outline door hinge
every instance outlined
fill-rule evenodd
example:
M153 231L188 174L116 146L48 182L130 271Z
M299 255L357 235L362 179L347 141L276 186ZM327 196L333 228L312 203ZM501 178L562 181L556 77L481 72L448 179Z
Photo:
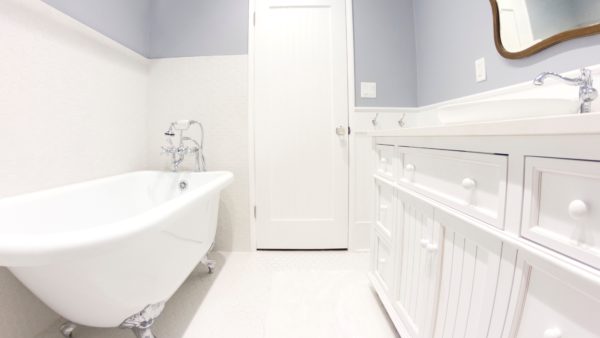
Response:
M255 205L253 209L254 215L255 220L257 216L257 208Z
M256 26L256 12L253 12L253 26Z
M351 128L352 127L348 126L348 135L352 134L351 133Z

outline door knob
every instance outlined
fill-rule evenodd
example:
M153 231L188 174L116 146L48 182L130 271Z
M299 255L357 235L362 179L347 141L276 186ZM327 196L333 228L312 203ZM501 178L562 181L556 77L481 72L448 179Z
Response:
M336 129L336 133L338 136L342 136L346 135L346 128L340 125Z

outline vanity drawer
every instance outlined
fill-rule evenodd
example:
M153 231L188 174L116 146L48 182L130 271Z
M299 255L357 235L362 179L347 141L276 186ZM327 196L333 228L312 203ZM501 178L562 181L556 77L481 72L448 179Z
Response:
M507 161L507 156L502 155L404 147L399 147L399 158L403 158L400 183L410 188L499 228L503 228L506 193Z
M521 236L600 269L600 162L534 157L526 157L523 216Z
M395 210L394 205L394 189L390 186L384 183L378 183L376 187L376 224L380 229L381 232L384 233L388 240L392 240L391 239L394 223Z
M390 292L393 281L393 259L390 242L389 242L383 238L375 230L374 247L374 251L373 255L374 259L373 266L374 273L385 288L386 292Z
M520 289L519 304L510 337L523 338L543 337L548 338L598 338L600 334L600 299L596 298L598 294L598 286L591 286L587 283L585 290L579 288L577 276L556 276L534 266L528 266L525 271Z
M392 181L395 181L396 177L398 158L398 153L396 147L392 145L384 145L379 144L376 145L377 161L376 169L378 175Z

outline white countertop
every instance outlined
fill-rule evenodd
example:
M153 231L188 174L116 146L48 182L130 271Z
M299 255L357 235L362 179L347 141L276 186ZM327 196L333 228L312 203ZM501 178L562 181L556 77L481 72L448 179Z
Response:
M580 134L600 134L600 113L586 113L588 114L566 115L561 115L511 120L470 123L468 124L442 125L386 130L369 131L367 134L375 137L398 136L406 137L439 136L495 136L538 135L557 135Z

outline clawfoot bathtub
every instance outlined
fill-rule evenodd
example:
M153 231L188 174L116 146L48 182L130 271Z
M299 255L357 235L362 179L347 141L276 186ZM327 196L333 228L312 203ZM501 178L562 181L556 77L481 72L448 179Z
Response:
M52 309L69 321L60 329L66 337L70 336L76 324L98 327L116 327L131 328L139 338L153 337L150 327L163 309L164 305L200 261L207 263L206 255L215 238L220 191L234 180L230 172L171 172L143 171L125 174L0 200L0 265L7 266L18 279Z

